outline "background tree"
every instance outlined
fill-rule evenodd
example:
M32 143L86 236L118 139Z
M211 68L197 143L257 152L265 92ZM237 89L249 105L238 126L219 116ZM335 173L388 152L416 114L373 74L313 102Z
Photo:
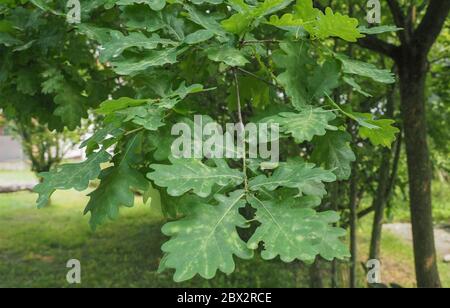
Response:
M81 141L86 131L79 129L72 131L65 130L62 132L53 132L48 129L46 125L42 125L35 120L31 120L31 123L11 123L9 126L21 143L25 154L31 163L31 170L37 174L50 171L54 167L62 162L66 155L77 147Z
M450 10L450 2L445 0L419 1L412 1L406 6L395 0L388 0L387 3L396 26L404 30L396 32L401 45L397 45L372 37L360 40L360 45L380 53L393 59L398 67L398 74L400 82L401 106L405 135L405 139L409 176L409 190L416 268L416 274L419 287L440 287L440 281L436 261L436 255L433 226L431 191L431 182L432 178L430 157L427 139L427 124L425 90L427 74L429 69L428 55L438 36L441 31Z

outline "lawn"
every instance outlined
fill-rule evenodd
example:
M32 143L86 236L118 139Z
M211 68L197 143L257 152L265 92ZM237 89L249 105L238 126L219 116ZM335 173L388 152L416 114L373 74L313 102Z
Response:
M450 206L449 202L450 194L450 182L442 182L437 180L433 182L432 188L433 208L433 216L436 223L443 223L450 224ZM397 192L397 196L393 202L392 206L392 210L390 216L394 221L409 222L410 218L408 199L402 198L400 192Z
M35 208L35 194L27 192L11 194L0 194L0 287L68 287L65 277L68 270L65 266L68 259L77 259L81 261L82 269L82 287L307 287L309 282L307 267L300 264L285 264L280 261L263 261L256 257L250 261L238 260L236 272L231 275L218 274L214 279L209 281L197 278L185 283L177 284L172 281L171 272L157 273L158 262L162 256L160 246L167 239L159 232L164 220L157 205L147 206L138 200L136 208L122 210L120 218L101 227L95 232L91 231L88 224L88 217L82 215L87 198L82 194L72 191L55 193L51 207L39 210ZM411 245L386 232L382 243L384 269L382 278L386 282L395 282L404 286L414 286L413 259ZM370 224L370 216L360 222L360 259L365 261L368 247ZM440 267L444 284L450 287L450 265L441 263ZM365 286L364 273L360 270L360 285ZM341 280L346 281L344 272ZM329 268L325 265L324 272Z
M67 271L65 264L70 259L80 259L82 267L82 287L251 287L305 287L305 280L297 279L298 266L274 262L267 262L260 260L238 262L238 273L228 276L220 274L213 280L209 281L198 278L184 284L175 284L169 272L157 274L157 268L162 254L159 247L166 240L159 230L163 222L159 209L139 204L135 209L124 209L119 220L106 224L94 233L88 227L88 217L82 216L85 197L76 192L69 191L56 193L49 208L38 210L34 207L35 195L30 193L23 193L0 195L0 287L68 287L65 278ZM273 275L276 271L280 275Z

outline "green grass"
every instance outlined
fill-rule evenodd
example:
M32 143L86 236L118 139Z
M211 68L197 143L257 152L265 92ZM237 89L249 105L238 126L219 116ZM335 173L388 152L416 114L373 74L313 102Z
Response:
M238 261L236 274L228 276L221 274L211 281L196 278L186 283L176 284L172 281L171 272L157 274L157 268L162 254L159 246L167 239L160 233L162 220L159 209L150 209L140 203L135 209L124 209L119 220L108 223L93 234L88 225L88 217L82 216L83 206L86 200L78 192L56 192L50 207L40 210L34 208L35 194L23 193L0 195L0 287L68 287L65 278L67 271L65 264L70 259L80 259L82 266L82 287L304 287L308 280L302 279L299 267L277 261L266 262L256 258L251 261Z
M382 263L382 281L387 284L394 283L398 284L404 287L416 287L414 268L414 257L411 243L399 238L388 231L384 231L382 235L381 261ZM372 225L372 216L368 216L359 221L359 258L361 262L363 262L368 259L368 254L370 242L370 233ZM438 264L442 285L450 289L450 264L442 262L442 258L440 258Z
M279 261L263 261L257 257L249 261L237 260L236 272L231 275L218 274L213 280L208 281L197 277L191 281L180 284L172 282L172 272L156 273L162 254L160 248L162 243L167 240L159 231L164 222L158 206L145 206L139 201L134 209L123 209L119 219L100 227L95 233L90 230L88 223L89 217L82 215L87 199L84 195L74 191L56 192L49 207L38 211L35 207L36 194L26 192L11 194L0 194L0 287L69 287L65 279L68 270L65 266L69 259L80 259L82 266L82 287L308 287L309 280L307 268L299 264L286 264ZM383 281L388 282L395 282L405 286L414 286L413 258L411 245L385 232L382 243L383 259ZM365 261L368 247L370 224L370 217L366 217L360 224L360 260ZM450 265L439 263L443 284L450 287ZM360 268L360 285L365 287L364 274ZM342 280L346 282L346 272L342 272Z
M434 220L438 223L450 223L450 208L449 204L450 196L450 183L448 182L434 181L432 188L433 208L433 212ZM391 217L395 221L410 222L409 201L400 197L400 193L393 203Z
M16 183L24 183L37 181L35 176L32 172L26 171L6 171L2 170L1 172L0 170L0 185L6 185L11 182Z

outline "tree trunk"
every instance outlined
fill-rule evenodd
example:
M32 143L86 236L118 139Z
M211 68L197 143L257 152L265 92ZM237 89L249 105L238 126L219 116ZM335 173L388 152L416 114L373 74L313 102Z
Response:
M354 166L350 183L350 206L350 248L351 254L350 275L350 288L357 288L357 271L358 261L357 238L357 224L358 218L357 211L358 201L357 194L358 196L357 183L357 163L354 163Z
M340 182L330 183L331 206L331 210L338 212L339 210L339 200L340 202L339 196ZM339 261L336 259L334 259L331 264L331 288L338 288L338 279ZM338 227L338 223L337 225L335 222L334 227Z
M369 259L375 259L380 260L380 248L381 244L382 230L387 199L386 198L387 187L388 185L390 173L390 169L391 151L388 149L384 149L383 151L381 163L378 178L378 186L375 198L374 199L372 207L373 207L375 212L374 217L371 238L370 246Z
M432 174L427 141L427 130L425 108L425 87L427 68L427 58L414 46L402 47L402 54L398 62L400 74L401 102L402 118L403 116L408 169L410 206L417 283L419 288L436 288L441 286L438 270L433 225L431 189Z
M310 288L324 288L323 281L321 273L320 260L318 256L315 261L309 268L310 284Z
M372 259L380 260L380 250L382 234L382 229L385 215L385 211L389 196L388 197L390 181L390 166L392 154L391 149L383 149L378 178L378 187L372 206L375 212L374 216L369 255L369 259L374 260ZM389 91L387 99L386 110L386 116L389 118L393 118L394 114L395 100L395 85ZM396 146L401 146L398 142Z

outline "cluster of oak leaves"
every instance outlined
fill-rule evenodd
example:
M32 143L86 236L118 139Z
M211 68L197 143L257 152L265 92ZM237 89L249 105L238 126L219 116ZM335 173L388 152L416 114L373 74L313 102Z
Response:
M368 139L375 145L390 146L397 132L392 120L377 120L370 114L357 113L334 102L329 95L343 82L364 95L369 95L357 83L358 78L367 78L380 83L394 83L393 75L389 72L334 52L329 38L338 38L352 43L367 34L391 31L390 27L358 28L358 21L327 8L324 12L313 7L312 0L267 0L263 2L238 0L140 0L90 1L92 6L121 10L121 29L115 30L83 22L75 30L97 44L100 62L111 67L120 77L134 78L150 70L176 67L185 54L195 52L217 65L217 74L222 74L233 83L233 71L256 65L267 72L278 89L276 104L284 104L284 111L264 118L260 122L278 122L284 138L295 144L313 143L314 147L308 162L296 156L286 158L276 166L261 169L262 160L176 159L170 156L170 126L181 119L176 106L188 97L200 95L209 90L198 84L188 85L183 82L155 97L135 98L124 97L103 102L96 112L102 120L101 127L81 146L86 148L87 160L81 163L63 165L50 172L41 174L43 181L34 190L39 193L38 206L45 206L54 191L71 189L86 190L91 181L99 179L99 186L91 194L85 213L91 213L91 226L95 228L109 218L116 219L121 206L133 207L136 191L142 192L146 203L152 190L158 189L170 207L175 208L177 219L166 224L161 231L172 238L162 246L164 256L159 269L175 269L174 281L188 280L198 274L205 278L213 278L218 270L228 274L234 271L234 256L248 260L259 250L263 258L269 260L279 257L287 263L297 259L312 263L318 255L328 260L344 259L350 254L340 239L347 233L334 225L341 219L335 211L316 211L326 193L325 184L350 178L351 163L355 160L345 124L349 118L358 123L360 136ZM250 221L258 223L248 240L244 241L237 230L251 227ZM280 38L253 36L257 28L269 29ZM271 53L264 48L267 43L271 45ZM205 115L205 121L213 120Z

